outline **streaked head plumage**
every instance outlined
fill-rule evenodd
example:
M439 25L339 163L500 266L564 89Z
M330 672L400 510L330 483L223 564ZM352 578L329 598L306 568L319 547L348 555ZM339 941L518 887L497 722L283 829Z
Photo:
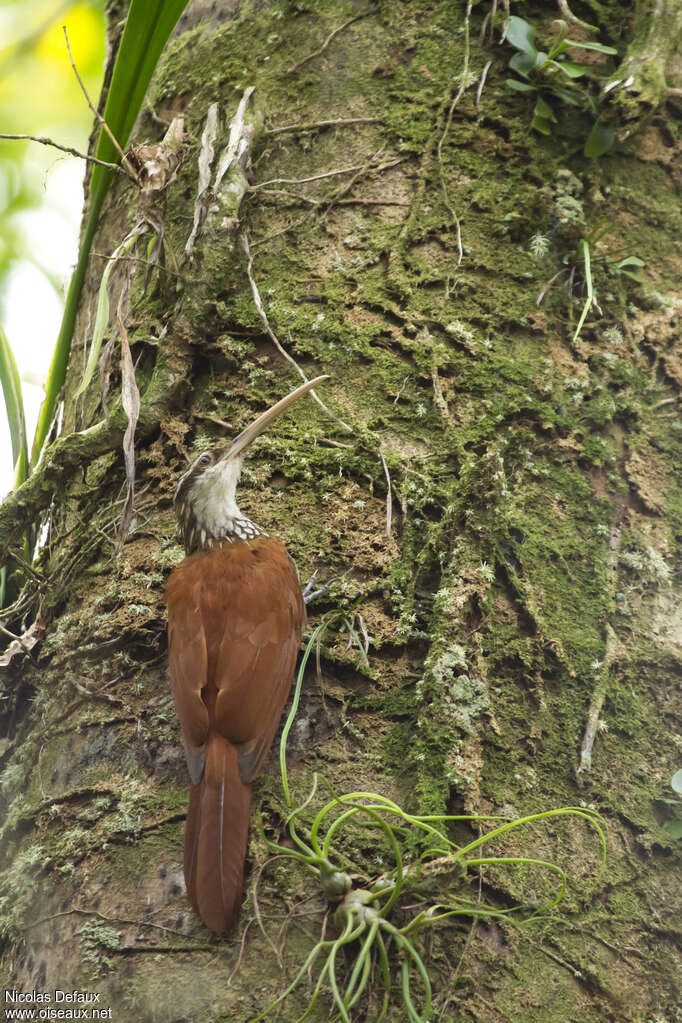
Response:
M236 491L245 451L264 430L291 405L313 389L315 385L327 379L327 376L320 376L301 385L258 416L229 443L210 448L198 455L180 479L176 489L174 504L186 553L209 548L220 542L251 539L262 534L262 530L241 514L236 502Z

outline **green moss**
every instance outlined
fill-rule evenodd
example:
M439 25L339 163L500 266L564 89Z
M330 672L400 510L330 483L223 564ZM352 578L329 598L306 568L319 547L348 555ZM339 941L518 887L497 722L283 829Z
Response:
M114 968L114 961L108 953L116 951L120 947L121 932L98 921L88 921L80 928L81 952L81 958L88 971L91 981Z
M25 932L25 926L40 892L44 879L42 871L50 860L42 846L38 844L30 844L15 853L11 865L0 877L0 936L6 941L20 941Z

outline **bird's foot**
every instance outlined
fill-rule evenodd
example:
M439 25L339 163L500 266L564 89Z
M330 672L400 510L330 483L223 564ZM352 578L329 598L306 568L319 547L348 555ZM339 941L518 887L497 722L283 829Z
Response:
M329 591L331 585L327 584L315 590L313 590L314 583L320 569L316 569L313 573L303 589L302 594L305 605L307 606L316 599Z

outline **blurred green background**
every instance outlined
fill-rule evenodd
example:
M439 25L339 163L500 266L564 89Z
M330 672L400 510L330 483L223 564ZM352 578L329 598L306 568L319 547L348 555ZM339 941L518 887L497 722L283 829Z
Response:
M43 396L42 386L59 328L66 288L76 260L83 192L84 161L31 141L0 140L0 324L6 330L22 379L29 443L32 437L39 406ZM62 25L66 26L74 59L92 102L97 105L102 81L105 49L104 0L65 2L58 0L0 0L0 132L44 136L85 153L94 118L80 89L69 60ZM0 401L0 496L12 487L13 466L4 405Z

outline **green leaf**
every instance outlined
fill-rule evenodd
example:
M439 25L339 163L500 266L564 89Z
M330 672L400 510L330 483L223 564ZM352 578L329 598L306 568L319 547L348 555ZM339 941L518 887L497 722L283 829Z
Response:
M594 97L589 92L583 91L582 93L583 97L587 99L587 105L589 108L589 112L593 114L597 119L599 112L598 105Z
M535 60L524 53L518 52L513 55L509 62L509 68L526 77L535 67Z
M617 263L617 269L621 270L625 267L630 266L634 266L640 268L645 266L645 262L637 256L628 256ZM682 770L676 773L680 776L680 783L682 786ZM682 792L682 787L678 791Z
M551 135L551 124L549 120L535 114L531 123L531 128L545 135Z
M616 55L618 51L615 48L601 44L592 42L582 42L566 39L565 42L567 46L588 50L590 50L611 55Z
M569 49L569 45L564 39L559 43L555 43L550 49L550 54L549 52L550 59L555 59L562 53Z
M597 121L593 126L586 140L584 148L584 155L589 158L597 158L607 152L613 145L615 138L615 129L612 124L607 124Z
M663 823L663 830L667 832L672 838L678 839L682 839L682 820L668 820Z
M538 96L535 107L535 115L548 120L556 122L557 120L552 109L546 101L540 96Z
M555 40L550 49L550 58L554 58L560 53L564 51L567 47L567 43L565 41L568 31L568 24L562 19L555 19L554 24L559 26L559 32Z
M673 776L671 780L671 786L675 792L682 795L682 769L679 769Z
M527 83L512 79L506 79L505 81L507 86L521 92L537 92L537 86Z
M577 342L581 331L594 297L593 284L591 272L591 262L590 247L586 239L581 239L578 245L578 254L582 254L584 265L585 280L587 296L583 308L576 330L573 337L573 345Z
M583 105L584 97L584 93L577 92L565 87L557 85L553 82L549 87L553 95L565 102L571 105L579 107Z
M574 79L581 77L589 70L586 65L564 60L555 62L557 67L561 69L569 78Z
M585 236L585 240L590 247L594 247L601 239L605 237L608 233L612 225L608 218L601 218L590 232Z
M522 51L530 56L535 57L536 48L534 42L534 31L531 25L524 20L516 16L512 16L509 21L506 37L506 41L517 49Z
M76 399L86 390L95 372L99 359L104 335L108 325L110 308L108 293L108 284L110 275L120 256L131 247L139 236L139 231L130 234L116 250L107 262L100 283L93 334L87 362L81 382L75 395Z
M160 55L188 0L132 0L115 62L103 116L122 148L126 146ZM35 466L41 455L65 380L76 316L90 252L102 206L114 172L96 164L90 180L90 205L77 265L68 290L62 321L46 382L46 395L40 410L31 452L30 466ZM101 131L96 153L98 159L115 163L119 162L119 156L108 135Z
M76 399L85 391L93 376L99 359L103 337L108 324L110 308L108 294L108 282L111 271L115 263L114 259L107 261L100 283L93 334L87 361L81 382L75 394Z
M4 330L0 326L0 381L2 385L11 440L13 462L15 471L14 485L16 489L26 479L28 468L28 456L22 387L18 369L11 346Z

